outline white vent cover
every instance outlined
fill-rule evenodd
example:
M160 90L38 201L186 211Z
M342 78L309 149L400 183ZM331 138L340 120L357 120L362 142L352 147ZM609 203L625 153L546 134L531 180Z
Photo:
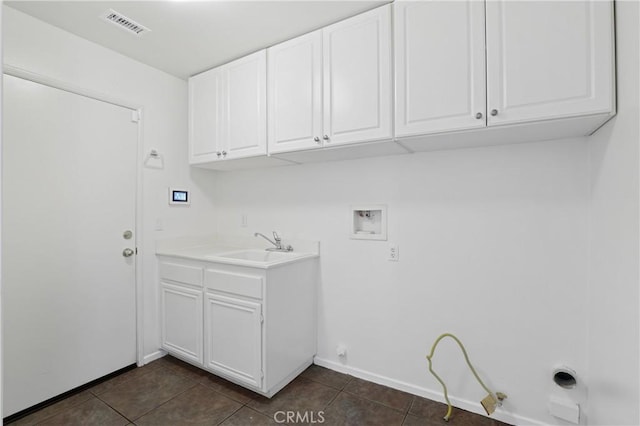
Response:
M152 31L150 29L140 24L116 11L111 8L99 16L105 21L111 23L128 32L135 35L139 36L144 33Z

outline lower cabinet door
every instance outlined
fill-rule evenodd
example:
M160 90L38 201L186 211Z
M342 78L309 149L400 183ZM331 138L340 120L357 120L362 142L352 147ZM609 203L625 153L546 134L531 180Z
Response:
M262 307L260 303L234 298L213 293L207 293L205 304L205 367L211 371L222 375L259 389L262 388L263 375L262 370Z
M177 356L203 365L203 334L202 330L203 318L203 294L201 290L183 286L162 282L161 287L161 338L163 349Z

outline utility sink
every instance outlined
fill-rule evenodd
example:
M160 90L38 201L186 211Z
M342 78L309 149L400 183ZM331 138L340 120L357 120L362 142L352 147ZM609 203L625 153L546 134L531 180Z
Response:
M175 257L199 261L253 268L266 269L303 261L319 257L319 247L317 243L298 241L296 245L301 248L294 251L271 251L259 247L243 244L248 240L241 240L235 242L212 244L197 244L174 248L162 248L156 251L158 255L163 256ZM249 238L248 243L255 242Z
M256 262L271 262L290 259L297 257L293 252L286 252L270 251L254 249L246 249L248 250L243 250L219 254L215 255L218 257L241 260Z

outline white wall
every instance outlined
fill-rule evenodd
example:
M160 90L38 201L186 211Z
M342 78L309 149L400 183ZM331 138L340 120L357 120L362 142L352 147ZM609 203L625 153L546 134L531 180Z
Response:
M321 267L319 337L319 361L338 369L341 365L334 349L339 343L348 346L347 371L440 400L441 388L427 370L425 357L437 336L445 331L457 334L466 345L473 362L491 386L510 395L505 408L517 417L502 417L522 424L537 420L552 424L557 422L546 414L547 395L552 392L551 369L561 361L582 372L586 365L587 206L588 198L587 151L584 139L449 151L218 174L216 197L220 231L247 233L279 229L284 237L321 240ZM479 412L483 391L466 368L462 356L450 341L443 341L435 360L435 370L442 373L458 403ZM350 204L387 203L389 243L399 243L400 261L396 263L386 261L388 242L349 240ZM248 215L248 228L240 227L242 213Z
M639 210L640 196L639 171L640 111L639 104L640 48L638 27L640 18L638 2L616 2L618 115L589 140L591 202L590 207L590 267L588 316L589 320L588 350L589 354L589 401L588 414L590 424L605 425L640 425L640 389L639 350L640 346L639 237Z
M3 402L3 365L2 350L1 350L3 342L2 335L2 300L1 296L2 292L2 258L1 243L0 245L0 417L2 417L3 409L2 400ZM0 240L1 242L2 230L2 199L1 195L2 181L2 133L0 130ZM2 82L3 76L2 71L3 65L0 60L0 129L2 129ZM3 27L2 22L3 8L0 8L0 57L2 57L3 47Z
M213 186L210 172L187 168L187 82L127 58L119 54L28 16L9 7L3 6L4 63L93 91L143 106L143 150L146 154L152 149L156 149L165 156L165 170L143 169L142 217L143 227L137 234L143 240L139 247L144 289L144 355L152 354L159 349L157 310L155 237L186 234L214 229L215 223L211 193ZM167 206L167 188L171 185L192 188L192 205L188 208ZM154 231L158 219L162 220L164 231Z
M638 291L638 4L618 1L619 116L591 138L418 154L403 156L224 173L187 168L186 83L4 6L4 62L145 106L143 151L154 148L165 154L165 171L144 169L142 264L145 290L145 353L158 349L154 241L157 236L188 234L216 227L221 232L247 234L279 229L283 236L322 241L320 297L319 362L436 399L442 398L439 384L429 375L424 357L434 339L442 332L453 332L462 339L480 373L492 388L510 395L498 418L520 423L564 424L547 414L546 403L550 393L572 398L586 408L588 424L639 424L638 397L639 296ZM383 203L388 205L389 241L400 245L400 262L386 262L387 242L349 240L349 204ZM444 340L436 357L435 368L446 380L456 404L480 412L477 402L484 397L452 343ZM588 406L584 386L569 394L558 390L551 382L551 369L560 362L575 368L588 387ZM193 205L187 209L170 209L164 195L168 185L188 185L194 192ZM338 343L348 346L347 363L341 364L334 352ZM156 218L163 219L165 231L155 232ZM248 214L248 228L241 228L240 214Z
M285 236L320 240L322 244L320 298L319 363L389 385L441 400L439 384L428 374L424 356L439 333L449 331L461 336L474 362L491 387L510 395L502 411L493 416L520 424L567 424L549 415L546 405L550 394L581 405L583 425L640 425L640 289L639 209L640 200L639 59L638 2L617 2L618 116L591 138L420 154L406 156L218 174L216 198L220 231L247 233L277 229ZM445 377L456 405L480 412L477 402L484 396L451 342L442 342L434 367ZM349 204L386 203L389 209L389 243L350 240L348 236ZM553 367L564 363L577 371L579 386L573 390L561 390L550 381ZM386 261L388 243L400 244L400 263ZM337 344L348 346L347 363L341 363L334 352ZM248 215L249 228L241 228L240 215Z

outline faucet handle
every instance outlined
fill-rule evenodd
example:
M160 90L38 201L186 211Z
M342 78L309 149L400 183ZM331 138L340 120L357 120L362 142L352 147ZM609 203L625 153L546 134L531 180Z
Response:
M276 231L273 231L273 235L274 239L277 243L280 243L281 242L281 238L278 235Z

